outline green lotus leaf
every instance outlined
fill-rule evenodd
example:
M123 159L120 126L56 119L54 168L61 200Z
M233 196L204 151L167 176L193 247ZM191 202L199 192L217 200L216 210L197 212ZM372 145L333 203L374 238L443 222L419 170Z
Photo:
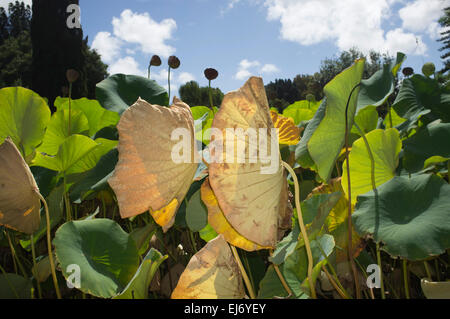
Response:
M72 110L70 113L70 134L68 130L69 126L69 110L61 110L54 113L47 128L42 144L37 150L42 153L45 153L49 155L56 155L61 144L70 136L76 134L83 135L87 135L89 128L89 123L84 113L79 110Z
M58 152L55 156L50 156L38 153L33 163L34 166L41 166L61 173L67 175L85 172L95 167L100 158L112 149L117 146L117 141L112 141L100 138L95 141L83 135L72 135L65 140L60 146Z
M160 252L152 248L150 250L142 262L134 276L126 287L125 287L124 291L113 299L148 299L148 289L155 274L161 264L164 260L168 258L168 255L163 256Z
M16 274L8 273L2 273L0 276L0 299L32 299L32 293L31 293L33 286L30 280Z
M438 82L434 79L417 74L409 78L404 80L401 88L393 105L398 115L404 118L412 120L417 120L419 116L431 111L433 115L439 117L445 122L450 122L450 94L445 89L441 88Z
M321 104L321 101L309 102L311 101L304 100L298 101L290 105L285 109L283 111L283 116L293 118L295 125L299 125L302 121L306 121L311 120Z
M208 242L217 237L218 235L216 231L212 228L210 224L207 224L204 228L199 231L199 234L202 239L206 242Z
M297 145L295 149L295 156L296 162L300 164L301 167L306 168L317 170L316 166L309 153L308 148L308 143L313 134L323 119L324 118L327 106L327 100L328 99L324 98L313 118L309 123L306 128L300 141Z
M405 176L396 177L377 188L376 192L371 191L359 197L353 215L353 222L356 230L361 236L372 235L375 241L384 243L383 249L393 256L398 256L412 260L420 260L443 253L450 245L450 185L440 178L434 175L416 175L409 178Z
M35 148L41 143L44 136L45 130L50 120L50 110L44 99L32 91L21 87L0 88L0 142L9 136L13 141L22 154L23 157L28 160L33 153Z
M145 78L140 76L120 74L114 74L96 85L96 96L101 105L106 109L119 113L120 116L126 109L137 101L139 97L151 104L155 104L163 106L168 106L169 102L167 93L165 89L157 84L156 81Z
M375 163L374 178L375 176L375 186L377 187L390 180L395 176L395 172L399 161L399 156L402 146L397 129L390 129L384 130L378 129L365 135L373 155ZM349 154L350 166L351 189L352 197L352 204L355 204L357 196L364 194L372 190L371 161L363 137L353 143L352 149ZM348 199L347 161L346 160L343 164L342 182L342 186Z
M89 124L89 136L93 137L95 133L96 133L103 128L111 126L115 126L119 122L120 117L117 113L103 108L97 100L93 100L85 98L80 99L72 100L70 102L72 110L77 110L82 112L85 116ZM58 97L54 103L58 110L69 110L69 102L68 98L62 98Z
M202 229L207 226L208 222L208 213L207 209L201 199L200 189L192 195L187 204L186 211L186 223L190 230L194 232L200 231Z
M374 73L369 79L361 81L361 89L359 93L357 105L357 113L369 106L373 106L377 107L383 105L389 97L394 92L395 84L395 75L405 59L405 55L402 53L398 53L396 60L389 64L385 64L382 69Z
M107 181L112 174L116 165L118 161L118 152L116 148L114 148L100 158L95 167L88 171L82 176L81 180L76 182L71 186L70 191L70 197L72 201L82 200L92 192L104 190L109 187Z
M139 266L139 257L136 245L131 236L124 231L115 221L108 219L90 219L92 220L72 221L63 224L57 231L53 241L56 255L65 278L68 279L72 272L70 265L78 265L80 270L80 287L76 287L84 292L98 297L109 298L116 296L123 291L135 274Z
M379 116L375 106L369 105L358 112L354 119L356 125L365 133L371 132L373 130L377 128ZM351 131L351 133L361 136L360 131L354 126Z
M428 159L435 156L439 156L445 158L450 158L450 123L443 123L433 122L426 127L422 127L418 132L410 138L404 141L404 166L407 171L411 173L417 172L423 169L427 160Z
M325 86L324 91L327 98L327 106L324 118L312 135L308 143L308 151L318 168L318 173L323 180L328 181L335 165L335 162L344 144L345 138L345 116L346 106L352 91L361 81L364 69L365 59L359 59L351 67L345 70L337 76ZM358 98L359 88L356 88L351 97L348 110L348 129L351 130L354 120Z

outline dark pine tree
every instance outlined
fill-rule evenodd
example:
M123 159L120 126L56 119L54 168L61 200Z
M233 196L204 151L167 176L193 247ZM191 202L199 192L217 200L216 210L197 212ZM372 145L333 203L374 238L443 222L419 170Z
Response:
M34 0L32 8L31 33L33 53L32 66L32 89L49 100L49 105L52 105L56 97L62 95L63 88L68 86L65 74L68 69L76 69L80 74L80 78L73 84L72 95L73 98L79 98L87 95L87 88L85 64L85 58L83 54L83 33L81 28L69 28L67 25L67 20L70 14L66 12L67 8L70 4L79 4L79 0Z
M441 26L442 27L447 29L442 32L441 33L441 37L438 41L443 43L443 48L442 46L439 50L444 52L444 53L441 57L444 61L444 68L439 72L443 73L447 72L450 68L450 59L449 61L450 55L450 7L448 7L444 9L444 15L440 18L439 22Z

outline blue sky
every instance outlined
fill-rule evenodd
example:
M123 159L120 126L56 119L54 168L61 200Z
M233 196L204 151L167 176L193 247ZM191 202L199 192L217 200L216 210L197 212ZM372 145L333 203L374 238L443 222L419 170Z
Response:
M167 57L173 54L181 59L181 67L174 71L173 85L177 87L189 80L194 79L202 85L208 85L202 71L209 66L219 70L219 77L212 83L225 93L240 87L250 75L261 75L266 83L278 78L292 78L298 74L311 74L319 70L321 61L353 46L358 46L364 53L369 50L388 51L394 55L399 49L409 56L404 66L411 66L419 73L423 62L433 61L438 68L442 66L439 49L440 43L436 42L440 29L436 22L442 13L442 8L450 5L450 0L80 0L82 25L85 36L89 36L89 43L101 54L111 73L145 74L149 59L154 54L161 55L163 62L162 66L153 69L151 77L166 87ZM10 1L0 0L0 5Z

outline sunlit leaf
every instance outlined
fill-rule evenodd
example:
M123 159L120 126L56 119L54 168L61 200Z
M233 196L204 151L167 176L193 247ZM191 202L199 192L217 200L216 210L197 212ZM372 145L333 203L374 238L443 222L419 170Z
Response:
M374 176L376 188L393 178L399 161L399 156L402 146L398 131L395 129L382 130L377 129L365 135L373 155L375 163ZM353 143L352 149L349 155L351 184L352 204L354 205L358 196L372 190L371 169L371 161L364 140L361 138ZM342 186L348 199L347 161L346 160L343 164L342 182Z
M180 278L176 287L172 293L171 298L174 299L242 299L244 296L244 287L240 271L238 266L227 243L222 236L219 236L210 241L197 253L192 257Z
M176 199L178 204L181 204L191 184L198 165L195 160L196 149L194 139L193 119L188 105L174 97L174 103L170 108L156 105L152 105L140 99L131 107L123 113L118 125L119 135L119 161L112 176L108 181L117 196L121 217L125 218L137 215L147 211L155 212L160 210ZM172 135L176 129L182 129L188 136L183 136L180 142L171 139ZM172 155L178 154L175 149L180 143L188 149L182 148L184 158L179 161L174 159ZM173 224L175 213L171 219L163 224L168 228ZM157 220L163 216L154 219L161 225Z
M308 150L311 157L318 167L318 173L323 180L328 181L335 165L335 162L344 143L345 137L345 113L347 102L349 100L348 117L348 128L350 131L353 124L356 109L359 89L356 88L349 102L351 92L361 81L363 73L365 61L362 59L356 61L351 67L345 70L337 76L325 86L324 92L327 98L326 114L312 135L308 143Z
M277 112L271 111L270 113L274 127L278 129L279 143L287 145L297 145L300 140L300 134L303 129L299 129L294 123L294 121L290 118L288 118L278 114Z
M209 166L209 176L211 186L226 219L237 232L249 240L261 246L274 247L278 237L278 217L287 199L287 192L285 198L282 191L283 186L286 182L280 160L279 146L271 145L273 127L262 78L252 77L237 91L226 94L219 110L214 118L212 127L219 130L223 133L214 137L214 144L223 146L222 161L213 161ZM241 129L244 134L251 128L258 134L261 142L262 135L259 129L267 133L267 140L260 144L252 138L239 137L238 131L234 136L226 132L230 128ZM267 154L271 154L267 164L262 162L261 144L265 144ZM227 149L233 145L238 151L229 153ZM211 157L219 156L216 149L211 152ZM278 140L274 137L275 143L278 144Z
M29 168L19 151L11 139L7 137L0 146L0 224L18 231L31 234L38 229L40 221L40 208L39 189Z
M50 110L44 99L32 91L28 89L20 87L9 87L0 90L0 142L9 136L27 160L33 153L35 148L41 143L44 136L45 130L50 120Z

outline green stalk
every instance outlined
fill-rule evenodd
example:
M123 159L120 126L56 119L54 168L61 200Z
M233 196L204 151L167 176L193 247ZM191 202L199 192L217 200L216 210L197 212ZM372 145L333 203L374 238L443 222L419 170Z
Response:
M311 293L311 298L316 299L317 297L315 289L311 281L312 280L313 262L313 258L311 249L309 239L307 235L306 228L303 219L300 201L300 189L297 176L292 168L286 163L282 160L282 165L287 169L289 173L292 177L294 182L295 196L295 202L297 210L298 220L301 232L302 237L304 241L308 259L308 276L307 281L308 281Z
M430 280L431 282L432 280L432 278L431 273L429 269L428 265L426 261L422 262L424 263L424 265L426 272L427 276Z
M213 109L213 102L211 88L211 80L209 80L209 88L208 93L209 91L209 95L210 107L212 111Z
M71 135L71 98L72 88L72 84L73 83L69 82L69 108L68 125L68 137L72 136Z
M171 88L170 85L170 71L171 69L169 65L168 72L168 91L169 105L170 103Z
M51 244L51 231L50 216L48 207L47 203L43 197L39 192L36 192L42 202L43 202L45 210L46 215L47 237L47 243L48 253L51 270L54 285L56 293L58 299L61 299L61 294L59 288L57 279L56 274L55 266Z
M249 293L251 299L256 299L256 296L248 276L243 265L235 246L234 246L230 244L230 249L231 247L232 252L240 270L245 284Z
M376 250L377 260L377 264L380 270L380 277L381 293L382 299L386 299L384 285L384 278L381 266L381 253L379 243L376 243Z
M437 278L438 283L439 282L441 281L439 271L439 266L438 261L436 258L434 261L436 274Z
M15 288L7 278L6 276L7 274L3 267L0 264L0 270L3 274L5 277L6 281L8 285L11 289L15 295L17 300L18 298L19 300L19 296Z
M356 267L353 257L352 228L353 230L352 221L351 189L350 167L349 160L349 143L348 139L349 135L348 110L352 95L354 92L361 84L360 83L354 87L351 92L348 99L345 111L345 143L346 157L347 169L348 191L348 202L349 200L348 209L348 245L348 257L352 272L353 275L356 294L356 298L359 299L361 298L361 293L359 285L358 273Z
M63 177L64 191L64 195L63 195L65 203L66 211L66 217L67 221L71 221L72 219L71 209L70 200L67 190L66 180L65 173Z
M248 261L247 255L244 251L242 254L243 258L246 268L248 271L248 273L251 285L253 290L255 290L254 287L255 287L250 265Z
M36 257L34 241L33 235L32 233L30 237L31 245L32 255L33 263L33 267L36 271ZM38 292L39 299L42 299L42 295L40 283L38 279L36 277L36 280ZM34 274L33 274L34 276L36 275Z
M196 245L194 236L192 231L190 229L188 230L191 242L191 243L194 253L197 253L198 252L197 247Z
M409 287L408 280L407 259L403 259L403 273L404 283L405 293L406 299L410 299ZM430 279L431 281L431 278Z
M15 247L13 239L12 241L9 234L9 231L6 231L8 242L10 246L11 252L13 256L13 259L15 259L19 268L21 272L25 278L28 278L28 276L20 260ZM17 274L17 270L16 268L16 272ZM13 238L14 240L14 237Z

